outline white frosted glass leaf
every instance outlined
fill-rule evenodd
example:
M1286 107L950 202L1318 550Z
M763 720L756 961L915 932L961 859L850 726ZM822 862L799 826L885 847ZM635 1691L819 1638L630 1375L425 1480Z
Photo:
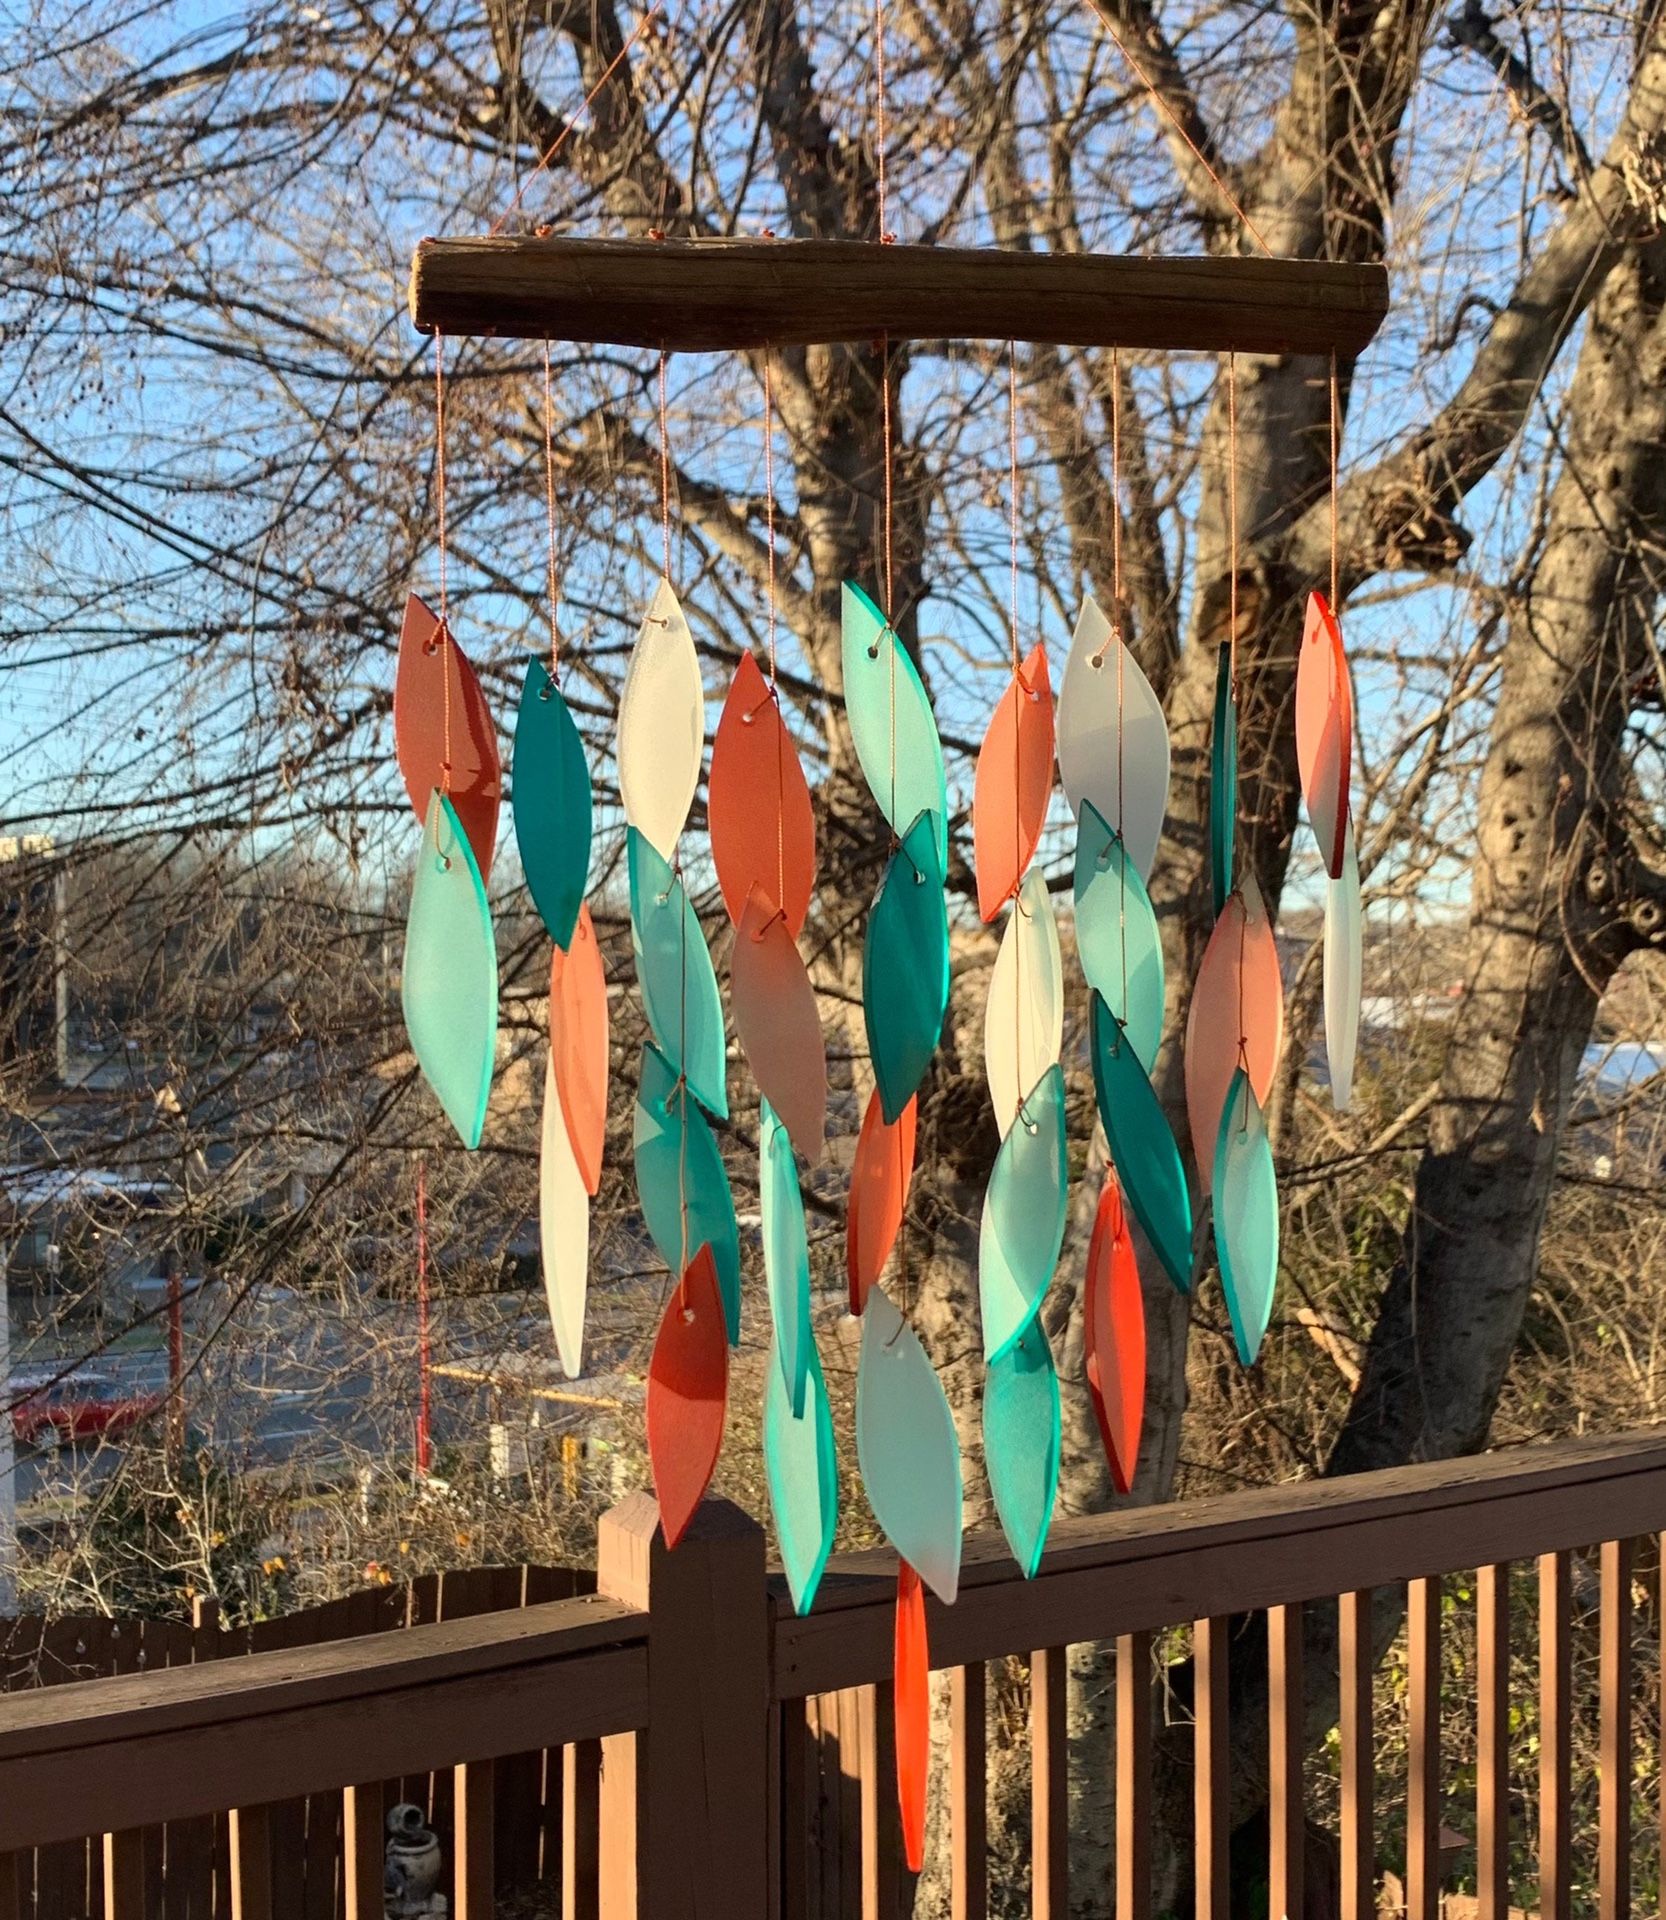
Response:
M842 666L847 717L865 780L899 841L922 811L934 815L939 868L947 869L947 809L943 751L931 705L913 661L878 608L860 589L847 582L842 588Z
M546 1295L560 1363L569 1380L581 1377L589 1244L589 1195L568 1135L551 1055L546 1067L540 1154L540 1215L541 1257Z
M1079 817L1084 801L1091 803L1108 826L1119 832L1142 881L1149 879L1162 833L1170 781L1170 741L1162 706L1131 652L1122 643L1091 596L1084 601L1061 682L1056 721L1056 751L1061 780L1071 808ZM1122 765L1118 767L1119 709Z
M1059 937L1048 888L1038 870L1029 871L1009 912L992 972L986 1005L985 1036L986 1075L1001 1137L1006 1137L1022 1099L1061 1056L1063 1023L1063 970Z
M1363 908L1354 828L1351 816L1344 823L1341 870L1337 878L1327 881L1323 959L1324 1008L1327 1058L1333 1106L1339 1112L1346 1111L1351 1103L1362 995L1363 941Z
M618 786L627 824L634 827L670 862L689 813L698 782L704 748L704 693L700 666L692 635L669 581L661 579L634 645L620 699L617 726Z

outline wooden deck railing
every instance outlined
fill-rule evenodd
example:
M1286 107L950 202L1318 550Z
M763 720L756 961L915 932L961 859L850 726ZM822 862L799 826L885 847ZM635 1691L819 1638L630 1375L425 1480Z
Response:
M1387 1823L1406 1913L1430 1920L1442 1911L1443 1825L1474 1823L1470 1915L1505 1920L1515 1887L1544 1917L1657 1911L1663 1816L1654 1780L1634 1796L1639 1753L1658 1757L1663 1704L1658 1533L1666 1526L1666 1437L1580 1442L1060 1524L1038 1576L1021 1580L995 1540L970 1540L958 1605L929 1614L933 1664L948 1670L947 1743L939 1802L956 1916L991 1911L985 1829L986 1699L1027 1682L1031 1857L1021 1910L1053 1918L1080 1909L1090 1888L1070 1889L1067 1651L1108 1642L1115 1709L1102 1765L1113 1783L1116 1913L1131 1920L1152 1912L1155 1748L1183 1746L1191 1775L1196 1914L1215 1920L1249 1910L1244 1876L1264 1877L1269 1913L1300 1915L1314 1810L1339 1848L1342 1915L1376 1914ZM524 1822L540 1826L544 1911L670 1916L887 1916L907 1910L889 1753L893 1565L884 1553L836 1560L811 1617L792 1617L756 1524L723 1502L709 1502L675 1555L659 1544L651 1501L638 1495L603 1519L596 1593L376 1636L0 1696L0 1848L13 1860L100 1831L106 1920L266 1920L296 1913L292 1859L268 1810L339 1793L335 1875L308 1873L307 1916L380 1914L383 1805L444 1780L454 1913L475 1920L494 1911L504 1844L524 1850ZM1229 1765L1229 1638L1266 1636L1258 1692L1234 1693L1266 1718L1265 1768ZM213 1887L187 1895L171 1882L159 1832L232 1809ZM1232 1828L1265 1787L1268 1819L1258 1862L1233 1874ZM543 1755L545 1788L520 1810L501 1804L504 1760ZM42 1909L28 1874L0 1872L0 1915ZM1153 1687L1189 1659L1186 1699L1158 1720ZM1575 1772L1576 1734L1589 1727L1597 1760L1595 1787ZM1399 1677L1390 1703L1373 1673L1391 1639ZM1524 1579L1537 1586L1537 1625L1510 1616ZM1320 1770L1308 1752L1326 1725L1337 1729ZM1474 1685L1441 1687L1460 1651ZM1378 1765L1379 1740L1405 1755L1390 1773Z

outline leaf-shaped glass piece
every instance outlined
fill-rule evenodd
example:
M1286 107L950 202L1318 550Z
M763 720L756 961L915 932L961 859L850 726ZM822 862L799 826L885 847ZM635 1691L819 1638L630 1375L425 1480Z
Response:
M1084 1341L1085 1371L1114 1485L1122 1495L1130 1492L1136 1470L1143 1419L1146 1365L1145 1313L1135 1252L1115 1172L1107 1170L1090 1242L1084 1294Z
M962 1531L962 1473L958 1438L944 1390L914 1330L903 1320L881 1284L871 1288L864 1312L857 1381L856 1430L859 1465L874 1517L895 1550L913 1565L940 1600L952 1605L958 1587Z
M644 1046L634 1128L634 1160L638 1192L648 1232L667 1267L675 1274L703 1243L711 1246L732 1344L738 1344L740 1327L740 1269L738 1232L731 1192L718 1146L707 1123L663 1055L651 1045ZM687 1223L684 1231L683 1208L686 1202Z
M1160 931L1146 888L1122 843L1091 802L1085 802L1080 817L1074 873L1075 934L1083 975L1123 1024L1147 1075L1152 1072L1161 1040L1165 1008L1165 973Z
M1351 819L1345 819L1343 857L1339 876L1328 882L1323 951L1323 988L1327 1060L1333 1105L1337 1112L1347 1111L1351 1101L1362 998L1363 940L1363 906L1354 831Z
M482 1132L496 1053L498 989L495 941L484 885L472 849L450 802L436 790L430 798L411 898L401 986L404 1020L418 1065L467 1149L478 1147Z
M765 1377L764 1452L768 1489L781 1558L797 1614L809 1613L834 1540L839 1505L834 1431L819 1357L812 1341L802 1411L795 1416L777 1344L772 1336Z
M1265 1101L1273 1082L1283 1033L1283 993L1276 939L1254 876L1246 871L1217 921L1200 964L1188 1013L1184 1063L1188 1113L1198 1174L1205 1193L1211 1189L1216 1133L1230 1078L1240 1063L1240 1045L1258 1101Z
M581 904L568 951L556 948L552 956L549 1014L551 1057L568 1139L587 1192L593 1196L598 1191L605 1138L609 1063L609 1018L606 981L600 946L588 907Z
M627 824L643 835L667 863L672 860L697 787L704 747L704 694L700 666L692 635L669 581L661 579L633 647L621 695L617 723L618 786Z
M1091 1039L1097 1104L1126 1200L1174 1285L1183 1293L1190 1291L1192 1220L1190 1196L1180 1155L1161 1105L1134 1048L1099 994L1091 994Z
M760 1103L760 1211L766 1281L774 1331L774 1340L794 1416L802 1416L813 1344L807 1243L802 1198L790 1136L766 1099Z
M559 1095L553 1054L547 1063L542 1116L540 1164L540 1207L541 1259L547 1301L560 1362L569 1380L581 1376L588 1263L589 1197L568 1133Z
M1068 1192L1064 1081L1061 1067L1055 1062L1031 1090L999 1150L983 1202L979 1243L979 1292L985 1356L991 1366L1012 1348L1036 1315L1056 1268L1064 1234Z
M739 925L752 887L760 888L784 913L790 937L796 940L806 918L815 869L814 823L810 795L798 752L787 730L779 702L750 653L739 661L715 735L708 785L708 820L713 858L729 918Z
M521 862L533 903L558 949L570 944L587 883L592 840L592 803L589 770L580 736L561 692L540 659L529 659L520 700L513 743L511 801Z
M1218 651L1212 733L1209 809L1211 876L1214 914L1218 917L1232 891L1237 814L1237 700L1233 684L1231 650L1224 645Z
M1219 1126L1214 1167L1214 1231L1224 1290L1239 1357L1246 1367L1254 1363L1268 1324L1277 1278L1279 1242L1278 1202L1274 1163L1261 1109L1248 1077L1241 1068L1232 1075Z
M646 1433L654 1487L667 1547L675 1549L706 1491L721 1448L726 1409L728 1367L724 1313L710 1247L701 1246L669 1298L651 1356L646 1389Z
M923 1870L930 1761L929 1658L922 1582L905 1558L899 1562L895 1618L893 1677L894 1737L900 1821L905 1858L909 1872L917 1874Z
M495 726L472 665L434 613L413 593L407 599L400 639L393 705L396 757L418 820L425 821L432 792L445 791L472 849L482 879L489 875L494 852L502 789L501 766ZM444 773L449 751L449 788Z
M848 582L842 588L842 665L846 711L857 755L870 790L895 835L901 839L920 814L932 816L938 871L947 872L947 799L942 748L932 709L914 662L881 613L861 589Z
M990 1363L985 1383L982 1424L985 1459L996 1510L1010 1548L1026 1578L1033 1576L1039 1565L1054 1510L1061 1457L1061 1416L1058 1378L1044 1327L1036 1316L1003 1355Z
M1046 817L1053 784L1053 700L1045 648L1038 644L1015 672L997 705L982 744L976 766L972 818L980 916L988 923L1013 896L1034 855Z
M682 881L646 836L632 828L627 833L630 907L635 962L648 1021L659 1050L684 1074L696 1098L714 1115L727 1118L726 1045L723 1013L714 966L699 921Z
M1021 1100L1061 1054L1063 1023L1063 977L1061 948L1049 891L1042 875L1033 868L1026 876L1010 911L991 974L985 1010L985 1071L1000 1134L1007 1137Z
M940 1037L949 995L949 941L943 870L938 857L938 817L923 813L917 817L890 858L869 918L863 947L863 1002L870 1054L886 1120L893 1122L920 1086Z
M1164 825L1170 778L1170 742L1163 710L1148 680L1097 604L1087 597L1076 627L1059 692L1057 719L1057 756L1061 781L1071 809L1079 816L1086 800L1112 828L1119 830L1141 879L1148 881Z
M1342 873L1351 773L1353 713L1351 682L1339 624L1324 595L1315 591L1308 596L1296 679L1295 724L1298 767L1307 810L1327 873L1335 879Z
M886 1123L877 1089L868 1100L853 1161L847 1216L847 1278L850 1313L861 1315L869 1289L879 1278L895 1242L904 1214L914 1164L916 1101L909 1100L895 1124Z
M736 1031L760 1093L784 1122L797 1150L812 1164L820 1157L824 1140L827 1099L827 1070L822 1026L814 988L785 919L768 895L754 886L740 920L731 951L731 1002Z

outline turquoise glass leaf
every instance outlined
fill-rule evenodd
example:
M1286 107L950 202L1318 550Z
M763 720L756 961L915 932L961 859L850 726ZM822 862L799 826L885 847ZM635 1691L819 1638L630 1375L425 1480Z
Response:
M846 712L859 761L875 800L899 839L922 812L933 815L938 869L947 871L947 804L943 752L932 708L912 658L877 607L862 590L847 581L842 590L842 662Z
M1215 1239L1225 1295L1239 1357L1245 1366L1253 1365L1268 1326L1277 1279L1280 1227L1274 1162L1262 1112L1246 1073L1239 1067L1230 1082L1216 1143L1213 1189Z
M522 866L534 905L557 946L568 949L587 884L592 840L592 801L589 771L581 739L563 696L541 661L529 660L516 719L511 766L511 802Z
M1047 1336L1038 1315L1001 1357L991 1362L985 1384L982 1425L985 1460L997 1513L1012 1553L1028 1579L1039 1566L1055 1504L1061 1456L1061 1416L1059 1383Z
M764 1420L764 1450L767 1484L780 1553L797 1613L809 1613L833 1543L838 1513L838 1482L834 1432L820 1361L812 1340L809 1345L806 1385L801 1412L794 1413L779 1349L773 1338L766 1368Z
M653 1045L644 1046L634 1126L634 1159L638 1192L648 1233L671 1273L679 1275L704 1243L712 1248L731 1346L738 1345L740 1328L740 1268L738 1230L730 1188L716 1140L698 1107L692 1104L669 1061Z
M808 1253L802 1197L791 1139L786 1128L766 1099L760 1101L760 1213L767 1289L774 1330L773 1341L782 1368L790 1410L794 1417L803 1417L808 1373L813 1350Z
M1192 1220L1190 1196L1180 1155L1163 1109L1131 1043L1101 996L1091 995L1091 1044L1098 1109L1128 1204L1174 1285L1183 1293L1190 1291Z
M1164 957L1157 920L1146 888L1120 837L1086 799L1081 808L1074 873L1075 933L1083 975L1125 1027L1135 1052L1148 1075L1152 1072L1161 1039L1165 1007Z
M715 1116L727 1118L726 1045L723 1011L714 966L698 919L681 878L642 833L627 828L631 925L635 961L648 1021L657 1047L684 1076L695 1097Z
M949 935L943 871L937 851L938 816L922 813L915 819L889 861L866 928L863 952L863 1000L869 1048L886 1124L893 1124L919 1087L940 1037L949 997Z
M1232 890L1237 806L1238 749L1237 734L1238 709L1232 675L1231 647L1223 645L1218 652L1211 750L1211 775L1209 823L1213 910L1218 919Z
M482 1133L496 1053L498 989L495 941L486 894L470 843L449 800L436 789L430 798L412 892L401 984L403 1015L417 1063L467 1149L478 1147Z
M985 1355L991 1365L1008 1352L1034 1319L1057 1266L1065 1227L1068 1187L1064 1081L1061 1066L1053 1064L1029 1093L999 1149L983 1203L979 1245L979 1291Z

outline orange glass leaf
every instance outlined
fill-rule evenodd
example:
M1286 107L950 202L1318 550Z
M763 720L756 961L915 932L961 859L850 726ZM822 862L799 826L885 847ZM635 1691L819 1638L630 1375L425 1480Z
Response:
M1085 1371L1113 1481L1119 1494L1130 1492L1137 1461L1143 1421L1146 1363L1145 1313L1135 1253L1116 1173L1108 1170L1101 1194L1089 1248L1084 1305Z
M706 1243L693 1258L667 1304L650 1361L646 1392L646 1430L652 1475L667 1547L675 1548L704 1495L720 1452L726 1411L727 1357L726 1324L711 1247Z
M785 1126L796 1151L812 1164L820 1157L824 1141L827 1099L827 1069L819 1008L804 962L783 916L768 893L754 885L740 919L731 954L732 1008L736 1032L759 1090Z
M483 881L488 877L494 851L502 789L501 766L495 726L474 670L452 637L448 642L438 616L414 593L407 600L400 638L393 705L396 757L418 820L425 820L430 796L436 790L446 792L472 850ZM450 779L446 781L448 710Z
M593 1197L598 1191L605 1137L609 1059L609 1019L606 979L599 943L588 906L581 905L568 951L555 947L552 957L549 1012L551 1060L569 1142L587 1192Z
M870 1287L879 1279L900 1230L914 1164L916 1100L911 1097L894 1124L886 1124L877 1088L869 1097L854 1157L847 1217L847 1272L850 1313L861 1316Z
M814 823L807 781L777 700L751 654L745 654L737 667L714 739L708 791L708 817L712 851L727 911L734 924L740 925L751 888L757 887L784 908L789 935L796 940L806 917L815 868Z
M909 1872L917 1874L923 1869L926 1811L930 1768L929 1657L923 1587L920 1577L904 1558L899 1561L894 1639L893 1704L898 1797L905 1857Z
M1053 784L1054 746L1053 698L1044 646L1038 644L1023 662L997 704L977 760L972 815L980 916L988 923L1011 899L1035 852L1045 819Z
M1187 1023L1184 1060L1187 1104L1198 1175L1204 1193L1211 1191L1218 1129L1232 1075L1239 1065L1241 1039L1248 1075L1258 1101L1264 1104L1271 1087L1283 1037L1283 992L1277 947L1270 920L1253 876L1245 872L1225 905L1207 945L1194 987Z
M1308 599L1296 681L1295 722L1298 767L1307 810L1328 875L1340 877L1349 809L1353 714L1351 683L1339 625L1323 594L1313 591Z

